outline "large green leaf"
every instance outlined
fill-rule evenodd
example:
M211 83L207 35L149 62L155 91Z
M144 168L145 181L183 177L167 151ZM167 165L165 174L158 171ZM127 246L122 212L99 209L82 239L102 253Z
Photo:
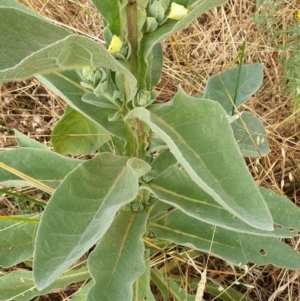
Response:
M269 147L266 132L263 123L258 118L247 112L242 112L242 114L234 121L231 124L233 130L234 136L242 153L244 157L257 157L266 156L270 151Z
M265 231L254 228L233 216L216 202L195 183L190 178L186 172L173 165L163 172L157 178L146 184L151 190L160 200L172 205L181 210L185 213L195 218L210 224L241 233L247 233L265 236L281 237L294 237L300 230L300 209L286 199L275 194L268 194L263 190L264 195L274 220L274 224L281 225L272 231Z
M86 37L72 34L64 29L57 26L47 21L14 7L0 6L0 48L3 55L0 58L0 82L6 82L14 80L21 80L32 76L36 74L43 74L62 70L78 68L86 66L103 67L115 71L122 72L127 77L128 99L133 99L136 89L136 80L132 74L102 46L98 43Z
M80 79L77 73L73 70L63 72L54 74L40 75L36 76L39 81L43 84L50 90L62 98L68 105L82 114L91 120L99 124L108 131L117 136L121 138L126 139L126 124L122 120L118 120L113 122L108 121L109 116L117 112L113 109L106 109L89 104L82 101L83 95L89 92L79 84Z
M150 128L164 140L175 157L187 172L193 181L228 211L253 227L269 231L273 230L273 222L269 211L250 173L238 148L224 110L218 103L210 100L198 99L188 96L180 89L170 103L151 106L149 110L142 108L136 108L127 115L126 121L134 126L136 117L147 123Z
M5 151L0 153L0 161L32 178L41 182L55 189L61 182L67 174L84 161L81 160L68 158L48 150L39 149L26 147L27 148L22 148ZM24 186L33 185L33 183L26 182L15 175L1 168L0 169L0 181L3 186Z
M0 219L0 266L7 268L19 263L27 259L32 256L33 252L34 242L35 235L38 223L34 222L30 222L14 221L13 220L9 221ZM23 215L22 218L35 218L39 215Z
M272 264L279 267L295 270L300 269L300 255L293 249L277 238L271 237L266 237L236 232L217 227L204 223L189 216L179 210L174 211L153 222L149 223L149 228L155 233L158 238L171 241L179 245L184 245L201 251L208 252L213 255L223 259L235 265L244 265L251 262L262 265Z
M68 285L85 280L91 277L88 272L87 267L83 267L75 270L70 270L66 272L60 277L50 286L40 291L38 291L34 284L33 279L32 272L23 269L19 269L6 274L0 278L0 301L14 300L15 301L26 301L33 300L33 298L37 296L41 296L49 293L52 291L56 291L65 289Z
M238 67L236 67L228 70L218 75L214 76L209 79L205 88L203 98L206 99L211 99L216 101L220 103L226 111L228 115L232 116L233 105L237 108L247 101L251 96L253 94L258 90L262 83L263 77L263 64L251 64Z
M33 13L29 13L28 8L24 9L24 6L16 5L16 1L6 1L6 4L11 3L11 5L3 5L1 0L0 7L0 47L1 51L0 62L0 82L2 82L31 76L32 74L37 73L36 66L42 63L37 61L28 66L30 70L23 70L24 74L20 73L18 65L26 63L22 60L43 49L45 49L50 45L54 44L58 41L65 39L70 33L65 29L58 27L43 19L37 16ZM17 67L17 71L12 75L10 69ZM6 75L2 70L6 70Z
M125 211L121 210L108 230L100 240L95 250L93 251L88 260L89 271L95 283L89 291L87 301L113 301L117 300L128 301L132 301L133 295L133 284L138 277L145 271L144 262L144 245L141 239L146 229L146 223L148 215L146 212L141 212Z
M64 115L59 121L56 125L52 133L51 137L51 141L56 151L61 154L82 155L90 154L100 148L103 144L109 140L111 135L101 127L97 124L71 108L67 107Z
M121 34L121 27L120 12L121 8L119 0L92 0L92 1L97 9L103 17L108 24L110 29L112 33L118 36L122 35Z
M156 44L161 42L176 32L188 26L192 22L199 17L205 12L213 7L218 6L226 2L228 0L204 0L196 4L197 1L192 1L194 5L189 14L179 21L169 20L161 26L156 29L156 30L145 35L142 42L144 45L144 54L145 60L153 48ZM176 3L181 4L187 7L190 1L186 0L181 1L177 0Z
M138 177L131 166L131 160L123 157L118 157L110 153L103 153L96 156L91 160L83 163L70 173L59 186L48 203L44 212L37 232L34 262L34 270L33 268L35 282L38 288L42 289L49 285L62 273L96 243L104 234L111 224L120 206L132 201L136 197L138 189Z

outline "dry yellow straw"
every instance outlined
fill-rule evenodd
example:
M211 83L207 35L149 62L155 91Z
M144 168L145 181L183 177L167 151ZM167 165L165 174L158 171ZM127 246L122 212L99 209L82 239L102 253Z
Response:
M50 193L48 194L52 194L54 193L54 189L44 184L39 181L34 179L19 171L1 162L0 163L0 167L1 167L6 170L24 180L32 184L36 187L44 191Z

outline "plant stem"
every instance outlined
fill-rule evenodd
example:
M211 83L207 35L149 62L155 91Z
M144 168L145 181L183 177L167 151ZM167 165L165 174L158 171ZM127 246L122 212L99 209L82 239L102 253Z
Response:
M141 159L145 159L146 153L146 134L144 130L142 121L141 121L138 119L136 119L136 120L138 127L136 131L137 139L138 144L137 157Z
M131 50L131 54L129 62L130 64L129 68L132 74L137 78L138 78L138 38L137 17L137 5L136 1L132 0L129 0L129 2L126 8L127 20L128 40L130 44Z
M137 152L137 143L136 138L134 133L134 129L131 126L127 125L126 129L127 135L125 149L126 152L125 155L131 157L135 157Z

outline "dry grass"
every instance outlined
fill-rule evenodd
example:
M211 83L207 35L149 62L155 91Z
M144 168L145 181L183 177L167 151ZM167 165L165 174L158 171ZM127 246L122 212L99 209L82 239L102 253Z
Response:
M287 194L298 206L300 176L298 167L300 163L299 132L299 110L295 109L288 96L282 96L280 82L281 72L277 50L266 43L268 37L250 20L254 10L252 0L230 0L226 6L212 10L201 17L188 28L164 42L165 59L162 79L157 88L159 95L159 101L167 101L174 95L179 84L190 94L201 94L205 83L210 76L237 64L237 60L243 41L247 42L244 63L261 62L265 64L265 74L263 86L251 99L244 108L260 118L266 127L272 152L265 158L258 160L249 160L249 166L257 183L273 190L280 194ZM3 85L1 89L1 148L14 147L14 142L11 137L13 127L47 144L53 127L63 113L64 103L57 97L45 89L35 79L22 82ZM299 272L285 270L270 266L261 267L251 266L249 271L238 270L217 259L203 255L196 260L202 263L202 271L208 259L208 278L228 286L233 284L238 290L243 286L234 284L235 279L244 284L242 291L254 300L266 301L279 300L299 300ZM22 0L25 5L77 33L89 35L101 40L101 25L98 14L93 8L89 1L80 0ZM294 17L295 12L290 4L284 1L280 13L287 20ZM178 272L184 279L194 273L192 268L187 269L179 265ZM67 296L62 293L42 300L61 300ZM299 242L297 237L289 242L297 250ZM168 261L163 258L162 263L168 266ZM205 296L207 300L214 300L209 296Z

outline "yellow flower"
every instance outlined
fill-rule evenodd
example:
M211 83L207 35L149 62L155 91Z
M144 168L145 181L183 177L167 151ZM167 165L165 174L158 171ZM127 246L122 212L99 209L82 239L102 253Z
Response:
M117 53L121 50L123 43L121 39L115 35L113 35L113 37L109 46L108 51L111 53Z
M172 2L171 5L170 14L169 12L168 18L176 20L179 20L186 16L188 13L189 15L189 10L183 6L178 4L174 2Z
M298 11L297 16L297 17L300 21L300 11Z

